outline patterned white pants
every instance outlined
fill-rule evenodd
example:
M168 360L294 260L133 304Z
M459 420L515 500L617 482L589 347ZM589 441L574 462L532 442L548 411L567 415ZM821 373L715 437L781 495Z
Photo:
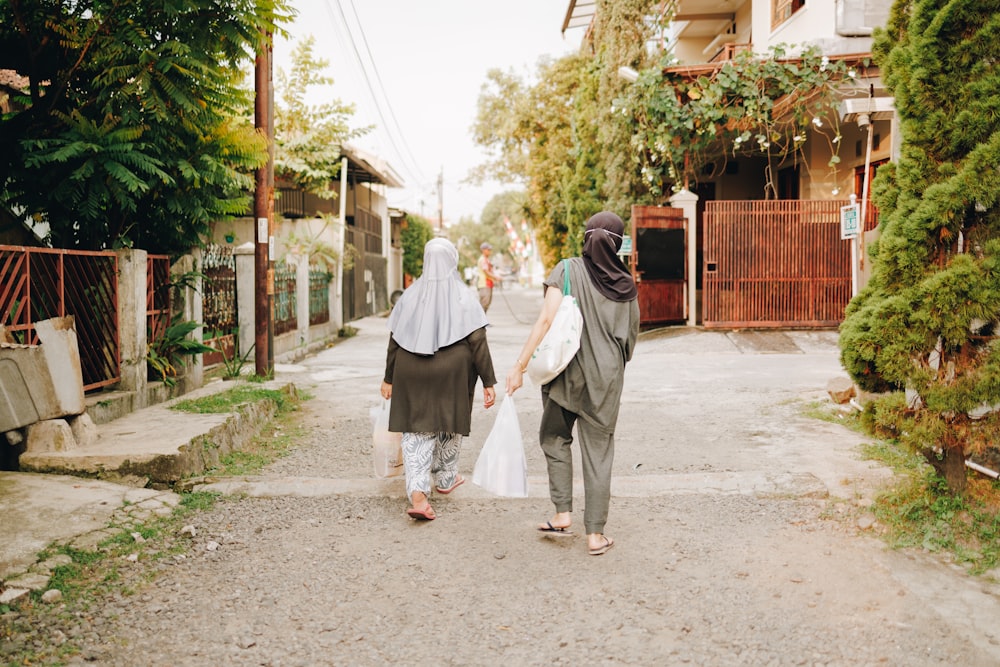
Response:
M447 489L453 486L458 473L458 459L463 436L455 433L411 432L404 432L402 436L402 449L405 469L407 497L412 497L413 493L419 491L429 496L431 492L431 481L432 475L436 487Z

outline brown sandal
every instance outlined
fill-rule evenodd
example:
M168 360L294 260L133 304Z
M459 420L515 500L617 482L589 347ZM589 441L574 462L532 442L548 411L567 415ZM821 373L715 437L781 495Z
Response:
M605 553L611 549L615 544L614 540L604 535L601 535L604 542L601 546L594 548L589 548L589 554L595 556L601 555Z
M436 516L431 506L429 505L422 511L411 507L407 509L407 514L412 518L422 521L429 521L434 520Z

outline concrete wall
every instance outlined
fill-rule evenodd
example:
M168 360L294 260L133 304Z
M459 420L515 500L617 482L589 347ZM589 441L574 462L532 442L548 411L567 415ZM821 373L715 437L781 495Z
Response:
M845 0L826 0L819 2L808 2L785 22L773 28L771 24L771 0L753 0L753 20L754 50L759 53L765 53L776 45L817 45L825 54L849 54L870 52L872 41L871 36L847 37L837 34L837 3Z

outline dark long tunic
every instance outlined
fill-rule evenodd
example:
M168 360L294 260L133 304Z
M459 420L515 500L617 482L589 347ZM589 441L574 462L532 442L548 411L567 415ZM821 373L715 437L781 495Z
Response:
M430 355L418 355L401 348L391 336L388 344L384 381L393 385L389 424L389 430L395 432L439 432L456 433L467 436L471 429L471 414L477 380L481 379L484 387L492 387L497 383L484 327L472 332L465 338Z

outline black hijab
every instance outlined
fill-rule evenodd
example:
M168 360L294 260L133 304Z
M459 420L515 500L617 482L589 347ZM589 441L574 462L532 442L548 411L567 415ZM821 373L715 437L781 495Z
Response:
M595 287L607 298L614 301L625 302L635 299L637 295L636 285L629 272L622 263L617 253L623 243L624 224L620 217L610 211L603 211L594 215L587 221L582 254L585 266Z

